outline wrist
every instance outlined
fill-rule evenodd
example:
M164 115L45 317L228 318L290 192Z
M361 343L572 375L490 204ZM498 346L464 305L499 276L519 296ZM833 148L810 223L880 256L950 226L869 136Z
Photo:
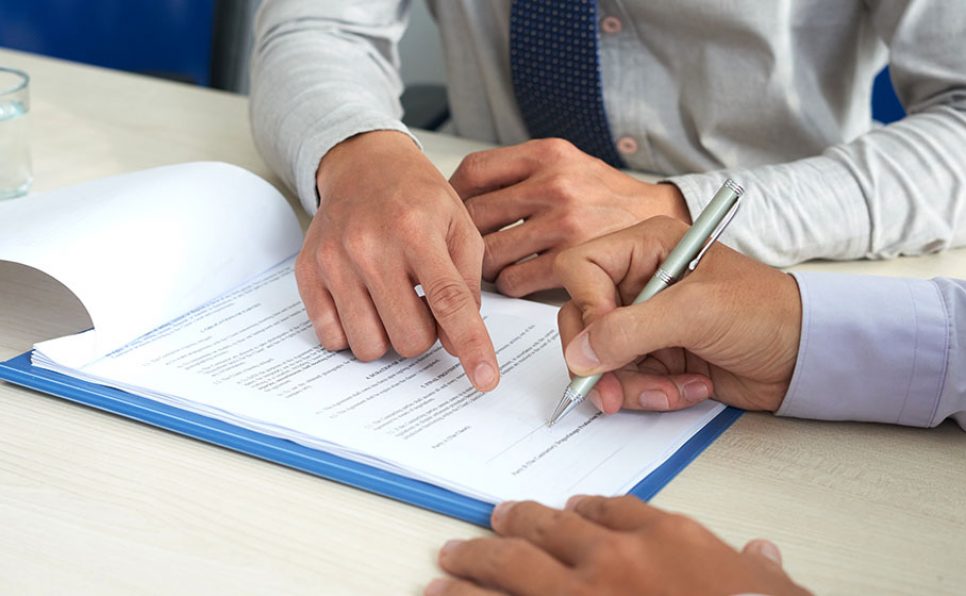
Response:
M692 223L692 218L683 194L677 186L669 182L663 182L653 185L656 195L656 199L663 214L670 216L689 225Z
M324 187L331 181L340 177L344 171L356 176L369 164L384 164L382 158L398 160L401 156L411 153L423 156L418 146L407 134L392 130L377 130L354 135L333 146L321 159L316 172L316 183L321 195Z

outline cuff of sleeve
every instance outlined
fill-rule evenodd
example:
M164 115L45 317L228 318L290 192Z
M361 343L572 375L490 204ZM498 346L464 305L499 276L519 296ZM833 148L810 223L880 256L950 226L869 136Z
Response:
M797 362L789 389L777 414L783 416L832 420L856 420L926 427L935 425L936 410L941 394L948 349L948 318L936 285L931 281L800 272L793 274L799 286L803 308L802 329Z
M701 175L683 175L662 180L659 182L673 184L679 189L685 201L688 210L691 216L692 222L696 219L713 196L713 190L712 194L708 194L707 189L715 183L707 184L698 184L701 179Z
M295 189L304 208L311 216L318 210L319 198L316 182L316 177L320 162L330 149L339 143L357 134L381 130L391 130L401 132L408 135L418 147L422 148L419 141L402 122L397 119L366 111L359 106L344 106L334 114L308 132L299 147L294 166Z

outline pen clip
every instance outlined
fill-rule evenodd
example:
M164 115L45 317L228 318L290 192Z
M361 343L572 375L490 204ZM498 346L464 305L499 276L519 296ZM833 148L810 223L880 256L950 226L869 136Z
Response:
M736 214L740 206L742 197L739 195L735 202L729 210L727 214L713 231L708 240L697 255L688 265L688 271L694 271L705 254L712 245L724 231Z

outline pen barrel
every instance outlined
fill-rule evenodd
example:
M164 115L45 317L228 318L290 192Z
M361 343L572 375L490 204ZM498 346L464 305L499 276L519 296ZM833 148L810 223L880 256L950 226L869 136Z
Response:
M743 189L729 178L711 200L661 265L662 269L675 281L679 279L690 262L698 253L711 236L716 228L743 193Z
M663 290L668 287L669 283L656 274L648 282L634 300L632 304L640 304L650 299Z
M580 401L582 402L590 391L596 384L602 376L602 374L596 374L586 377L575 377L570 384L568 390L580 396Z

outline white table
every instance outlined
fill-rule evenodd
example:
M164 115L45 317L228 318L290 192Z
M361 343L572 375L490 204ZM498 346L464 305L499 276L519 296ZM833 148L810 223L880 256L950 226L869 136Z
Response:
M436 574L435 552L446 539L485 534L474 526L117 417L0 383L0 593L61 592L415 593ZM875 425L808 422L747 413L653 500L656 505L690 514L736 545L756 536L769 536L782 547L788 570L795 579L821 593L963 593L966 582L966 434L950 423L929 431ZM244 97L0 50L0 64L28 70L33 78L32 143L37 191L158 165L195 160L218 160L238 164L280 185L256 153L250 134ZM83 309L52 281L30 270L0 263L0 359L28 350L34 342L83 329L89 324ZM918 276L966 274L966 251L900 261L810 264L801 268ZM427 152L444 173L452 172L464 154L483 145L436 134L422 133Z

